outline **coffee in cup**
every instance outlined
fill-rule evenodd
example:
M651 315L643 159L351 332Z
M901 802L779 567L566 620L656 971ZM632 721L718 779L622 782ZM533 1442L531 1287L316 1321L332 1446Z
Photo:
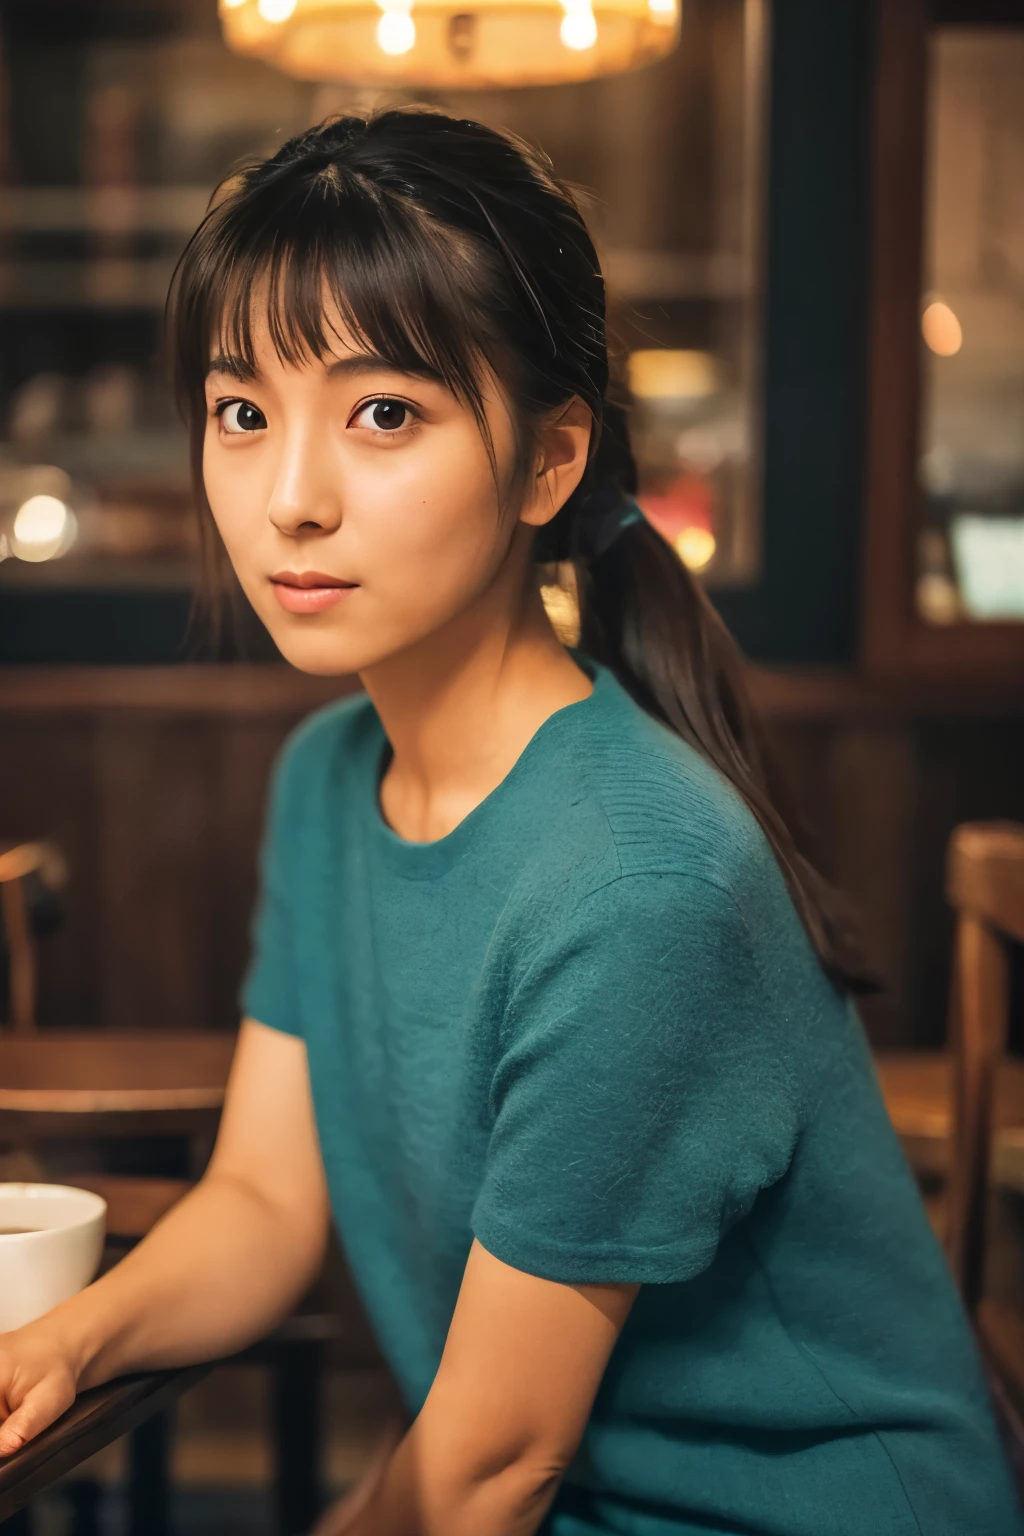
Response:
M107 1203L97 1194L67 1186L39 1183L0 1183L0 1332L11 1330L35 1319L89 1284L95 1275L102 1255Z

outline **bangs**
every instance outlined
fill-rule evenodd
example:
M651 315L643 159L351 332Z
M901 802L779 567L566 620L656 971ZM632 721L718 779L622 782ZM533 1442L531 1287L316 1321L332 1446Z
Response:
M483 243L433 220L406 196L380 188L331 164L302 179L272 179L255 186L243 174L208 214L184 252L172 282L168 312L178 396L186 415L193 418L213 355L221 352L243 376L257 375L255 335L263 326L279 359L293 367L360 347L397 370L438 381L472 412L491 451L484 410L484 365L502 375L510 365L488 312L487 296L493 293L492 255Z

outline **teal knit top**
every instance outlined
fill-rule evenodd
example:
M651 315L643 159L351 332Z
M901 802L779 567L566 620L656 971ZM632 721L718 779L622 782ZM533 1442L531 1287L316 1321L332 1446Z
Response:
M547 718L503 781L446 837L421 845L401 840L382 819L377 792L390 748L369 699L352 697L311 717L288 742L275 776L244 1012L305 1040L319 1133L335 1218L358 1288L411 1411L421 1407L436 1372L473 1235L507 1265L562 1283L639 1282L641 1289L612 1355L580 1446L543 1528L547 1536L755 1536L1019 1536L1021 1525L967 1323L884 1107L858 1016L821 970L761 829L731 786L691 748L639 708L608 669L576 650L594 692Z

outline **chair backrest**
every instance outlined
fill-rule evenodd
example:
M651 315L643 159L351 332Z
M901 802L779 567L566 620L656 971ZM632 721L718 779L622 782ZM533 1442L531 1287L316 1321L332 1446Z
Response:
M3 920L3 935L8 955L9 999L8 1020L16 1032L31 1033L36 1027L37 963L35 945L30 922L25 887L26 878L46 866L49 852L45 844L27 843L13 846L0 845L0 910Z
M948 1194L949 1204L947 1251L966 1306L972 1313L980 1300L985 1247L985 1223L993 1126L996 1069L1006 1050L1010 1007L1009 940L1024 943L1024 826L1013 823L966 823L955 829L948 848L946 890L957 917L950 1014L950 1042L954 1060L954 1143Z

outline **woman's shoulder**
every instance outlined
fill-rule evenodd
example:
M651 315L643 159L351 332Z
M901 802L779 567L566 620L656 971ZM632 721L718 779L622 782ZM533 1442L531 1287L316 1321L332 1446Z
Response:
M792 900L782 868L753 810L724 774L692 746L631 701L595 730L579 731L571 748L565 800L559 807L566 833L546 838L536 857L544 868L506 909L509 926L517 928L515 952L542 965L578 953L593 955L605 974L616 970L684 973L700 991L728 984L774 998L779 1018L790 1016L793 999L799 993L804 1013L832 1017L839 1000L823 971Z
M636 704L622 689L617 689L612 705L577 742L575 775L593 806L599 808L617 874L622 876L669 875L700 881L738 896L749 884L771 879L775 861L765 836L751 808L724 775L695 748Z
M718 770L697 751L626 697L608 696L606 688L601 710L585 711L563 723L572 728L550 736L541 771L534 776L526 817L515 823L516 855L499 931L507 937L514 972L524 956L556 954L583 946L610 953L609 938L624 942L638 964L658 964L666 933L686 932L708 960L755 936L782 931L790 943L800 944L785 881L762 829L744 800Z

